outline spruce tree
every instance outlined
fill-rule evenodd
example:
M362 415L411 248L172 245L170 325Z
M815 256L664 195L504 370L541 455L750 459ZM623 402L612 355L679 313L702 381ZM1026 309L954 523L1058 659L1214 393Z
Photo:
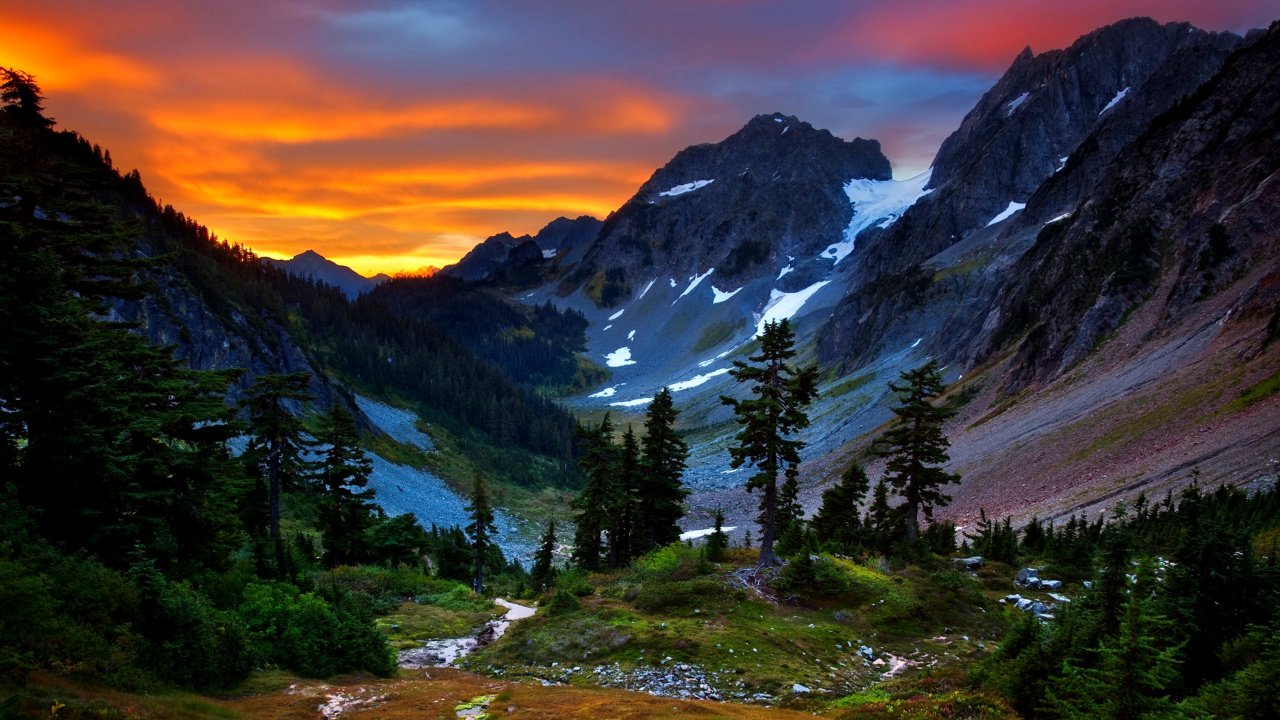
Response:
M367 553L365 534L374 521L374 507L371 503L375 493L367 487L372 464L359 445L360 438L354 419L340 402L335 402L322 420L317 440L325 447L314 479L319 498L319 527L323 538L329 566L351 565L362 561Z
M474 482L471 503L466 509L471 514L471 521L466 527L466 532L471 542L471 547L474 554L474 573L472 581L472 589L479 594L483 594L486 557L491 543L490 538L496 531L495 518L481 474L476 472Z
M418 565L422 554L427 548L428 538L413 513L407 513L382 520L368 531L368 542L371 552L381 560L389 561L393 570L397 570L401 563L408 562Z
M842 474L840 482L824 490L822 497L822 503L812 522L812 527L821 543L835 543L847 549L857 543L857 536L861 528L860 513L860 506L869 488L869 479L860 464L854 462Z
M816 396L817 371L814 367L795 368L788 362L795 356L794 337L787 320L766 323L760 338L761 350L749 359L755 366L736 360L730 373L737 382L748 383L753 396L743 401L721 396L723 403L733 408L741 429L736 436L737 445L730 448L731 466L736 469L750 463L756 470L746 484L747 491L762 490L759 523L762 530L759 567L774 567L782 564L773 549L777 534L777 518L778 502L777 481L780 471L787 480L798 476L799 452L804 446L803 442L789 437L810 424L805 409Z
M898 521L900 514L893 509L889 502L888 487L882 478L877 484L873 493L873 498L867 514L867 524L874 534L877 549L882 553L887 553L892 546L898 539Z
M311 444L304 436L304 427L301 420L289 407L315 399L307 390L312 376L306 372L291 374L265 374L258 377L250 388L243 404L248 413L250 441L245 456L247 463L262 473L268 483L268 529L277 564L277 572L282 572L283 549L280 537L280 493L302 486L314 468L304 455Z
M579 434L585 448L579 462L587 478L586 486L572 504L579 511L576 520L573 560L579 567L589 571L599 571L602 553L601 534L612 529L611 503L616 496L614 484L618 464L617 451L613 439L613 427L610 417L607 412L600 424L594 427L579 427Z
M780 537L785 536L792 528L800 526L803 513L803 509L799 501L799 489L798 478L794 475L788 475L783 482L779 489L776 516L777 533Z
M629 424L624 432L619 454L617 471L613 486L613 495L610 502L612 520L608 534L609 540L609 564L611 568L627 565L636 554L635 549L643 544L636 538L637 532L642 476L640 449L632 428Z
M557 540L554 520L552 520L541 539L531 572L531 581L535 591L543 591L552 586L555 577L554 556Z
M729 545L728 536L723 532L724 515L723 510L717 509L715 514L714 529L712 533L708 538L705 547L706 559L711 562L721 562Z
M1070 719L1101 718L1120 720L1137 720L1141 718L1176 718L1184 715L1168 695L1178 678L1176 648L1159 646L1159 639L1167 622L1153 611L1151 596L1155 580L1150 561L1143 559L1137 571L1137 580L1129 591L1118 635L1104 642L1098 652L1098 661L1095 667L1081 667L1069 662L1064 666L1064 678L1049 689L1049 698L1062 716Z
M633 545L636 556L678 540L680 532L677 522L684 514L684 500L689 492L681 483L688 455L688 446L676 432L674 426L677 415L669 388L664 388L655 395L649 407L645 427L645 434L641 442L643 454L637 494L638 502L636 522L638 529Z
M933 508L946 506L951 499L939 489L943 485L960 482L960 476L943 471L939 466L947 462L949 442L942 431L942 424L955 413L950 408L935 406L931 401L945 389L937 362L930 361L918 369L901 373L902 385L889 384L890 390L900 394L900 405L892 408L898 419L876 443L876 453L887 458L886 466L887 480L904 500L903 509L906 526L906 541L914 545L919 535L919 513L931 519Z

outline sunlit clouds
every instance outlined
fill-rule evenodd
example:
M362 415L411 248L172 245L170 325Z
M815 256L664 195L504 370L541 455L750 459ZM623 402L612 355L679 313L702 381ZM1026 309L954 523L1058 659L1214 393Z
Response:
M924 170L940 142L1025 44L1039 51L1066 45L1082 32L1132 14L1154 14L1159 20L1188 19L1210 29L1240 30L1269 22L1267 3L1111 2L1084 0L1066 10L1045 2L823 2L792 4L717 0L628 3L380 2L200 2L44 0L9 9L0 25L0 64L33 72L46 92L49 115L111 151L117 167L139 169L150 191L225 237L277 258L312 249L367 274L446 265L495 232L532 233L557 216L608 215L682 146L723 139L757 113L786 112L845 137L879 138L900 176Z

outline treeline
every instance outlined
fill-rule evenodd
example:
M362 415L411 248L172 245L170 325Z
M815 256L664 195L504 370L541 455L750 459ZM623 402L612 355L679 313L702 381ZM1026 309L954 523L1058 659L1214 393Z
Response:
M371 292L372 299L383 303L399 315L418 319L444 331L480 356L493 363L516 381L532 386L549 388L586 387L598 378L585 376L576 355L586 348L585 331L589 323L580 312L573 310L560 311L551 303L530 307L516 305L484 283L470 282L437 273L430 277L398 277L380 285Z

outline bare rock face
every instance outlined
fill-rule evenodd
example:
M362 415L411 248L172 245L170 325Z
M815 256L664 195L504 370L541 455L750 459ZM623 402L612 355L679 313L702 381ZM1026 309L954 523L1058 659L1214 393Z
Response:
M516 238L506 231L492 236L476 246L455 264L441 270L442 274L470 281L485 279L512 263L514 251L530 243L537 252L533 254L528 254L528 248L513 260L518 264L545 259L565 250L573 248L594 240L603 222L593 217L584 215L574 219L560 217L548 224L534 236L524 235Z
M777 275L789 255L831 269L831 260L817 258L825 248L839 240L852 215L852 208L843 186L855 177L887 181L892 176L889 163L875 140L843 140L788 115L758 115L723 142L687 147L656 172L623 207L611 215L576 270L562 284L563 293L582 288L599 304L608 307L637 292L641 283L655 277L696 275L714 266L717 278L735 285L766 274ZM797 278L807 278L804 266L795 268Z
M932 190L886 230L864 231L854 252L850 292L820 336L820 354L826 360L854 367L876 355L895 326L923 323L941 340L941 355L964 354L989 298L1001 291L1007 269L1029 243L1020 244L980 273L948 276L946 283L935 283L930 259L978 232L994 237L1026 219L1043 223L1070 209L1092 191L1103 171L1121 150L1142 135L1154 120L1217 73L1228 55L1243 42L1236 34L1203 32L1185 23L1159 24L1148 18L1126 20L1085 35L1069 48L1036 55L1025 49L992 89L988 91L938 151L930 180Z

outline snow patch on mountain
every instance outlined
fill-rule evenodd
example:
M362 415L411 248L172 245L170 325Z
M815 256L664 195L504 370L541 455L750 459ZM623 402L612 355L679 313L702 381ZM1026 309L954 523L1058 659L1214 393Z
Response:
M788 265L782 268L779 273L776 279L779 280L784 276L794 270L792 265L788 264Z
M637 297L636 300L642 299L656 282L656 278L649 281L642 290Z
M713 304L719 304L728 300L742 290L742 287L731 291L721 291L712 284L712 290L714 295Z
M679 392L697 387L702 385L714 378L731 372L729 368L721 368L708 373L699 375L689 379L669 385L669 389L673 392Z
M664 196L673 197L687 193L704 187L714 182L714 179L708 179L706 180L699 180L689 183L678 185L666 191L660 192L658 196Z
M1045 222L1046 226L1063 220L1068 218L1073 214L1070 212L1066 212L1051 219Z
M690 283L684 291L677 298L672 304L673 305L680 299L688 295L707 277L714 272L715 268L711 268L701 275L695 275L690 278ZM673 287L675 286L673 279Z
M614 321L621 317L625 311L625 308L619 310L608 318L609 321Z
M758 323L756 332L753 338L758 337L762 334L767 323L780 321L795 316L807 301L813 295L831 282L830 280L823 280L796 292L790 293L781 292L776 289L771 290L770 299Z
M629 347L622 347L604 356L608 367L620 367L637 364L631 358L631 351Z
M1026 207L1025 203L1018 203L1012 200L1006 209L990 220L985 227L989 227L1003 221Z
M610 406L619 407L635 407L650 404L654 398L650 397L645 397L627 401L622 401L610 403Z
M854 207L854 216L843 234L844 241L830 245L819 257L830 258L837 263L852 252L857 236L877 221L885 220L882 227L887 227L920 199L933 191L925 189L931 176L932 169L908 179L881 181L865 179L855 179L846 184L844 189Z
M617 392L617 388L627 383L620 383L619 385L611 386L588 396L590 398L606 398L614 396Z
M1113 107L1124 99L1130 91L1131 87L1126 87L1118 93L1099 113L1099 117L1100 117Z
M1009 103L1008 102L1006 117L1011 116L1016 109L1026 100L1029 95L1029 92L1025 92Z

